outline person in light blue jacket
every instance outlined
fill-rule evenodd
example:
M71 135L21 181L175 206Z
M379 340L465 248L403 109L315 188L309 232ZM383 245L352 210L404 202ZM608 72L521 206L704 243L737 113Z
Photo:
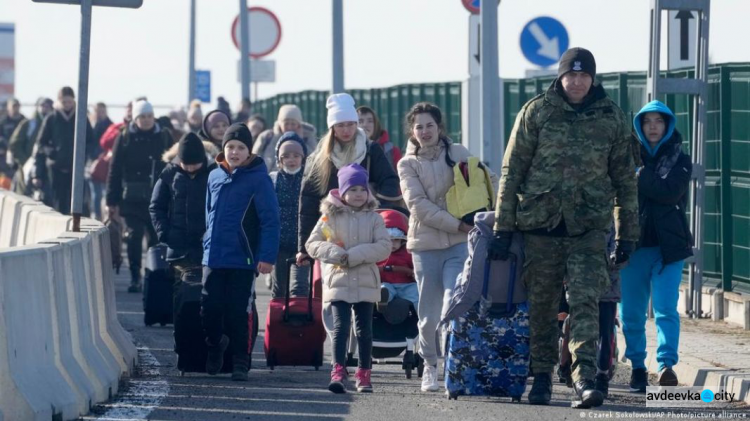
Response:
M263 159L252 154L252 135L245 124L236 123L227 130L223 139L222 152L215 158L219 166L209 174L206 196L206 232L203 238L203 288L201 306L202 321L208 347L206 370L208 374L215 375L222 369L224 352L231 343L233 362L232 380L247 381L249 360L248 338L249 332L247 309L251 298L255 273L269 274L277 258L280 233L279 208L274 188ZM226 324L228 335L223 332Z
M620 306L623 333L626 340L625 356L630 360L633 368L629 389L635 393L645 393L648 385L648 374L646 368L646 343L645 324L649 298L652 302L657 330L657 344L656 359L659 364L659 386L676 386L679 382L672 368L678 361L680 323L677 304L684 260L692 254L693 239L686 218L687 193L691 177L692 167L690 157L682 152L682 137L675 128L676 119L672 111L660 101L652 101L644 106L634 118L635 131L640 142L640 157L643 164L637 168L639 213L641 232L636 251L631 255L628 265L621 270L622 282L622 300Z

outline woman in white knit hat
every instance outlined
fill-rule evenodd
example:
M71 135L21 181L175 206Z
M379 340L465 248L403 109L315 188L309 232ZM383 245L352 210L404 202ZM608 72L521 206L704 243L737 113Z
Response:
M299 243L298 264L302 264L307 255L304 245L320 217L320 204L329 191L338 187L337 173L340 168L353 163L361 165L368 171L372 192L384 207L396 205L402 200L398 176L388 161L381 147L376 143L369 141L365 132L357 126L359 118L355 108L354 99L348 94L333 94L328 98L326 106L328 110L327 121L329 131L321 140L319 147L308 159L302 184L299 219Z
M310 124L303 121L302 113L298 105L286 104L280 107L277 119L272 129L260 133L254 144L252 153L264 159L269 172L277 171L276 145L283 134L290 131L295 132L302 138L308 151L313 152L317 145L316 131L315 127Z

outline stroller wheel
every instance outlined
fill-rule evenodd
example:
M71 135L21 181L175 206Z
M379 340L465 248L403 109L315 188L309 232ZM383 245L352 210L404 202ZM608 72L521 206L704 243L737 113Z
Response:
M416 364L418 377L421 378L423 374L424 366L424 361L419 355L415 355Z

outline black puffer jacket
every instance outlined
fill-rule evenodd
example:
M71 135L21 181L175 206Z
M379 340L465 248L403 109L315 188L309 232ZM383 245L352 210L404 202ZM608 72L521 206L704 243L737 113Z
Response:
M43 153L46 158L46 165L57 171L70 172L73 166L75 126L75 113L72 113L68 119L62 110L56 110L45 118L38 135L37 142L39 146L39 151ZM96 158L94 144L93 130L87 120L86 124L87 130L86 139L87 143L86 148L86 156L89 158Z
M638 182L639 208L641 232L639 247L660 247L664 265L679 261L693 255L692 250L693 240L686 217L687 194L692 172L692 165L689 156L681 151L682 137L676 130L671 138L662 145L653 158L643 146L641 146L641 157L644 167L639 171ZM671 165L671 169L661 168L665 165Z
M206 192L209 173L216 168L215 162L210 165L204 160L204 166L192 177L177 164L170 163L165 167L155 185L149 208L151 219L158 237L159 241L168 245L167 259L171 261L186 257L198 262L202 261L203 249L202 238L206 229L205 213L206 209Z
M401 206L402 197L400 189L398 176L389 162L381 146L377 143L368 141L368 152L361 164L369 173L369 181L377 198L381 203L381 207L388 207ZM298 248L300 252L306 253L305 244L321 215L320 210L321 202L330 190L338 189L338 170L329 160L328 163L332 167L326 193L321 195L318 189L318 182L314 179L315 173L306 174L302 184L302 191L300 199L299 226L299 239Z
M172 141L171 135L157 124L151 130L145 131L139 130L135 124L131 123L115 140L108 179L106 200L107 206L120 206L120 213L124 215L131 214L149 220L148 208L154 184L165 166L161 159L164 152L171 147Z

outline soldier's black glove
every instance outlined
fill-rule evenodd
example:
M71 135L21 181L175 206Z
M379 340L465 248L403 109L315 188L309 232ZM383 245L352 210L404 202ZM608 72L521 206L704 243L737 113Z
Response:
M490 244L489 251L489 258L492 260L508 260L513 236L513 232L497 231L493 234L493 239Z
M615 242L615 248L611 258L615 265L619 265L624 263L628 261L634 249L634 243L630 241L621 241L619 240Z

